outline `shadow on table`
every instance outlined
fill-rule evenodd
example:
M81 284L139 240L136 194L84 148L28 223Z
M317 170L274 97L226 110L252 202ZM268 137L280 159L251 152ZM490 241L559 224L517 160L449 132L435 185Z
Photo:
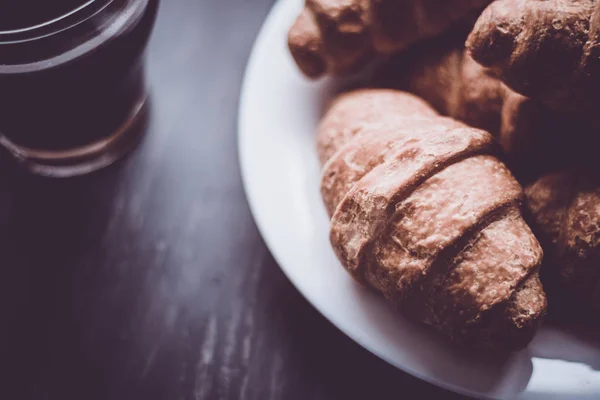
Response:
M128 241L126 237L105 237L111 223L121 216L118 211L128 193L126 175L131 158L126 158L107 169L87 176L64 180L43 178L30 175L3 159L0 180L0 316L3 322L0 327L0 369L8 372L0 389L0 398L18 394L17 398L41 398L50 393L62 393L63 397L103 387L102 381L106 379L103 390L95 394L101 398L108 393L109 373L103 366L114 364L105 359L116 351L107 352L101 347L90 346L89 327L93 322L94 307L98 307L102 290L112 283L113 276L102 270L107 249L117 241ZM107 346L119 346L117 337L112 343L102 342ZM120 306L125 310L129 305L125 302ZM73 386L66 389L67 380Z

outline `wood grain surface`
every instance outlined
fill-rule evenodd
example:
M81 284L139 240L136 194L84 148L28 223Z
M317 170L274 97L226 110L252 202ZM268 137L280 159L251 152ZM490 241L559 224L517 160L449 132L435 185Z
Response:
M270 0L163 0L149 52L149 78L152 86L153 102L147 137L135 153L108 170L83 178L68 180L48 180L25 175L3 161L0 181L0 399L102 400L307 399L372 399L459 398L393 369L352 342L317 313L286 279L266 249L252 219L242 187L236 149L237 108L242 76L254 38L274 1Z

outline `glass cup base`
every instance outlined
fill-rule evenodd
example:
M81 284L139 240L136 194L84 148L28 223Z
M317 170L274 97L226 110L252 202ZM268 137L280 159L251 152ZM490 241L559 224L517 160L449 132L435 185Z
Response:
M107 167L114 163L132 151L137 145L145 134L148 115L148 101L145 94L134 106L131 112L122 125L111 135L97 142L71 149L54 151L34 149L23 147L16 144L7 137L0 133L0 144L20 166L29 172L36 175L53 178L69 178L88 174Z

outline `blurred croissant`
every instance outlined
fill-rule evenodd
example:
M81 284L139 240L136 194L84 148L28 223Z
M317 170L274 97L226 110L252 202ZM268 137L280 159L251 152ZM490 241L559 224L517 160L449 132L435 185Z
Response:
M292 55L302 72L309 77L317 78L325 74L341 75L358 70L376 56L391 54L407 48L418 41L438 35L459 21L475 16L492 0L457 0L451 1L429 0L307 0L303 10L289 31L288 42Z

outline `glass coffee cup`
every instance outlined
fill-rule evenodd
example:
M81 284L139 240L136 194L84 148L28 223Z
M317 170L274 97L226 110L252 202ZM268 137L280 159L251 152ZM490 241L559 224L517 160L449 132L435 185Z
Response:
M144 74L144 53L154 24L159 0L19 0L8 6L0 6L0 144L12 158L33 173L54 177L65 177L85 174L109 165L134 148L144 131L142 126L145 118L148 93Z

